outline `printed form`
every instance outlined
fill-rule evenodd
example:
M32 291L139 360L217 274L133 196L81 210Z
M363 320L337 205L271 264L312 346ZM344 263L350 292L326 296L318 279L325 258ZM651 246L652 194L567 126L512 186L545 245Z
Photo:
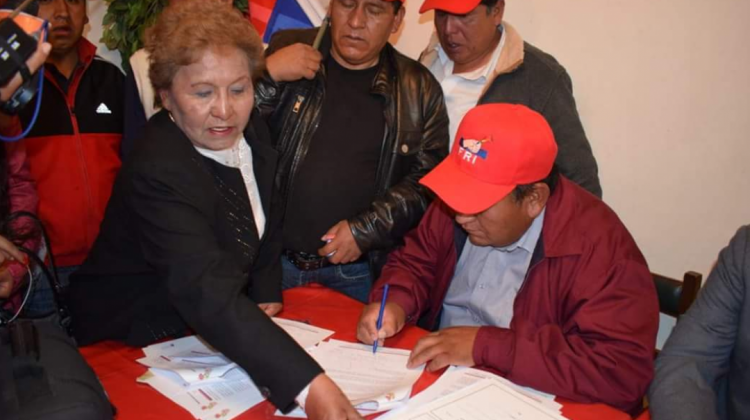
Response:
M147 384L188 411L197 419L211 419L220 418L228 420L239 415L243 412L263 401L263 397L253 382L244 371L196 336L192 336L150 346L143 349L145 356L139 362L151 368L136 381Z
M378 418L380 420L389 420L396 417L396 415L407 410L413 410L418 407L467 387L488 378L494 378L556 413L560 412L562 405L554 401L555 395L547 394L528 388L519 386L493 373L473 368L463 367L451 366L442 374L438 380L426 389L411 398L405 406L392 410Z
M389 420L564 420L561 414L521 393L498 378L485 378L469 386L416 408L404 411L392 416L388 416Z
M319 363L326 373L339 387L361 414L367 415L403 406L409 398L413 385L422 373L424 365L412 370L405 368L411 351L380 346L374 355L371 345L358 344L333 340L322 342L316 347L309 350L310 355ZM287 417L305 417L303 410L297 409L285 415ZM276 416L285 416L277 410Z
M410 370L405 368L411 351L384 347L378 348L377 353L373 354L372 346L345 342L336 340L321 343L309 353L323 368L328 376L339 386L355 407L366 410L383 411L400 404L409 397L413 385L422 373L424 366Z

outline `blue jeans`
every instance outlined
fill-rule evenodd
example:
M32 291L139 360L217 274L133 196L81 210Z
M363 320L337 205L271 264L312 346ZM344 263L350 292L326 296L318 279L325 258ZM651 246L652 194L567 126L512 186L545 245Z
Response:
M24 308L24 315L29 316L38 316L46 314L53 311L57 308L52 289L51 282L43 273L39 273L39 275L35 276L34 287L27 303ZM80 266L68 266L64 267L57 267L58 278L63 288L67 288L69 284L69 278L71 274L78 270Z
M345 264L328 266L320 269L306 271L300 270L290 262L286 256L281 256L283 273L282 286L284 290L295 287L302 286L312 283L318 283L343 293L353 298L365 303L372 285L372 277L368 261Z

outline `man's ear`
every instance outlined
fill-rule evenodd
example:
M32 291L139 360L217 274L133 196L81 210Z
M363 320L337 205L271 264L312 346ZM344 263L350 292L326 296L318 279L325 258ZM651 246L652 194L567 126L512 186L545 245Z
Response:
M405 8L402 4L402 6L396 14L391 31L392 34L395 34L398 30L402 23L405 15Z
M497 26L501 24L504 16L505 1L503 0L499 0L498 2L491 12L494 24Z
M524 208L528 216L532 219L536 218L542 211L545 207L550 195L550 190L548 185L542 182L534 184L533 189L524 199Z

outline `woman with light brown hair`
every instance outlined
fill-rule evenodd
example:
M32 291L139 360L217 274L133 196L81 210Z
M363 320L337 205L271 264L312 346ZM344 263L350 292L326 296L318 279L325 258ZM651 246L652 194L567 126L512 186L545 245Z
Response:
M105 339L122 340L131 345L142 346L165 337L183 334L190 329L244 368L272 403L284 411L293 408L295 400L304 405L310 419L360 419L346 398L305 352L268 317L281 310L280 230L277 222L280 214L272 201L277 156L263 122L251 116L254 102L254 82L264 67L262 43L248 21L231 7L195 0L182 0L166 8L147 34L146 47L150 57L150 80L164 109L150 118L145 131L119 173L97 241L82 269L71 278L70 303L76 337L82 345Z

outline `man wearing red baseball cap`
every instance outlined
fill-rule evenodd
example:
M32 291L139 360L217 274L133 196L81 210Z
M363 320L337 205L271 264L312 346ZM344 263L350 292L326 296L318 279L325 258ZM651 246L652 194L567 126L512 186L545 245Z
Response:
M479 103L512 103L523 104L542 114L551 126L559 146L557 164L561 173L597 196L602 196L596 161L580 120L573 95L571 81L565 69L550 55L525 42L514 28L503 20L505 0L424 0L419 13L434 11L435 35L419 59L435 76L442 86L450 120L450 133L452 139L465 113Z
M440 86L425 67L396 51L388 42L388 37L399 29L405 10L400 0L331 0L330 25L321 39L318 29L281 31L274 35L267 50L269 77L264 78L256 89L256 105L267 119L280 156L277 178L285 211L283 230L283 289L318 282L364 302L389 252L403 240L403 235L418 224L431 198L427 190L417 182L448 154L448 119ZM319 52L311 46L316 39L320 40Z
M357 337L366 344L397 334L407 321L438 332L425 336L415 347L408 363L414 367L426 362L428 370L438 370L448 365L477 366L493 370L519 384L580 402L602 402L631 413L637 410L653 374L653 352L658 325L658 303L649 269L635 242L615 213L605 203L558 173L554 164L558 150L552 130L542 115L522 105L488 104L469 110L459 127L450 156L420 181L440 197L430 207L417 228L406 236L405 245L391 254L360 318ZM380 331L376 325L384 285L390 286Z

